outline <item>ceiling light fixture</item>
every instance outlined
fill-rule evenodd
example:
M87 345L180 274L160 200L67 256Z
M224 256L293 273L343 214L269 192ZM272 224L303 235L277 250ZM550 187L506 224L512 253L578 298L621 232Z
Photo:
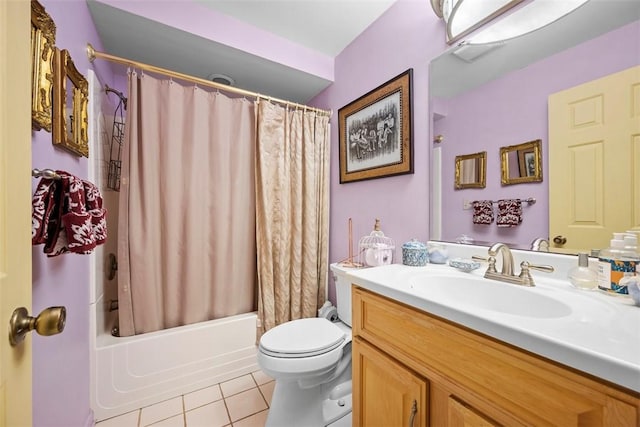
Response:
M546 26L572 11L589 0L528 0L525 4L525 0L432 0L431 3L435 13L446 21L447 43L452 43L471 33L471 37L464 41L468 44L491 43L516 37ZM521 6L505 16L506 12L519 5ZM491 21L495 21L490 25L486 25ZM483 26L487 27L478 31Z

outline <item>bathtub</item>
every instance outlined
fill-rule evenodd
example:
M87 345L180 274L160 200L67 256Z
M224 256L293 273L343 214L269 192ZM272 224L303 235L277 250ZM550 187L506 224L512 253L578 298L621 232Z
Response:
M96 422L243 375L258 370L256 358L256 313L250 313L129 337L114 337L109 333L115 321L114 313L105 312L103 303L95 303L91 311L92 331L99 331L92 335L91 376L91 402Z

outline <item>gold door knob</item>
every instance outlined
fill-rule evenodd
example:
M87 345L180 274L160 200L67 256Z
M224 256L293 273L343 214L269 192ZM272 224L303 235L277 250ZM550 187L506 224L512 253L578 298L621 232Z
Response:
M567 241L568 240L564 237L560 235L558 235L553 238L553 242L559 245L564 245Z
M25 307L21 307L14 310L10 320L9 331L9 340L12 347L23 341L26 334L35 329L39 335L48 336L58 334L64 330L66 318L66 307L50 307L45 309L36 317L29 316L28 311Z

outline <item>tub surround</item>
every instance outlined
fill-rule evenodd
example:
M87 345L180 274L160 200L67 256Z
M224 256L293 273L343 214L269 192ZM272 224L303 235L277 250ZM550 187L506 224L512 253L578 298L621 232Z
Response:
M553 274L533 271L536 287L525 288L512 284L493 281L487 292L499 292L502 286L506 293L516 291L509 287L518 287L518 292L529 292L532 306L526 314L507 313L439 297L435 291L430 294L428 280L429 275L482 279L487 263L471 273L460 272L446 265L429 264L424 267L411 267L398 264L350 271L347 274L352 283L358 287L459 325L566 366L586 373L636 393L640 392L640 308L634 306L630 298L610 296L599 292L582 291L572 287L567 278L567 271L577 264L577 256L513 250L515 274L520 273L519 262L526 260L533 264L547 264L555 267ZM472 245L446 244L451 257L469 258L473 255L486 256L488 248ZM541 315L536 315L536 301L553 301L566 311L550 315L545 315L545 307L539 307Z

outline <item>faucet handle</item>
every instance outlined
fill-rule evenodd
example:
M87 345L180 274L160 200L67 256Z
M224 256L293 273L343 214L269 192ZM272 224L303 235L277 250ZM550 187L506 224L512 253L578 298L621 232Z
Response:
M496 262L496 258L493 256L485 257L481 256L473 255L472 260L487 262L488 264L487 272L496 273L497 273L496 266L495 268Z
M530 273L530 269L533 269L549 273L553 272L555 270L553 266L547 265L537 265L531 264L526 261L522 261L520 265L521 269L519 276L522 285L529 286L535 286L533 278Z
M548 273L551 273L555 271L554 267L549 265L537 265L531 264L526 261L521 262L521 267L524 268L526 264L527 268L536 270Z

